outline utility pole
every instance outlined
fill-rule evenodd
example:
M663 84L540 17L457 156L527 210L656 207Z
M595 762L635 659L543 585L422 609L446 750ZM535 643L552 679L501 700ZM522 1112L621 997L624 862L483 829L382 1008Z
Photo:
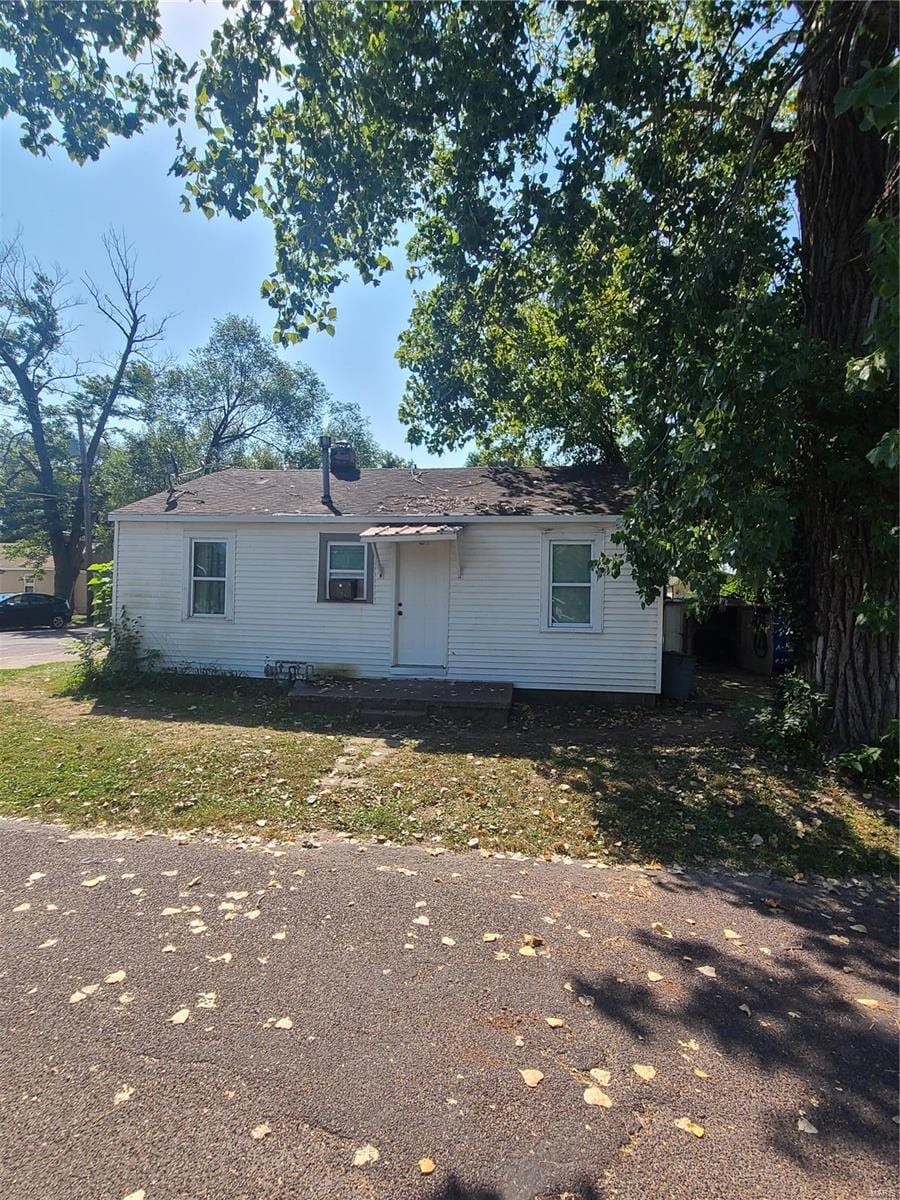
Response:
M83 515L83 565L87 584L88 574L87 569L93 559L92 540L92 521L90 487L90 472L87 461L83 414L80 410L76 412L78 437ZM90 588L86 586L86 624L92 624L92 596ZM69 602L74 603L74 582L73 584L73 594Z

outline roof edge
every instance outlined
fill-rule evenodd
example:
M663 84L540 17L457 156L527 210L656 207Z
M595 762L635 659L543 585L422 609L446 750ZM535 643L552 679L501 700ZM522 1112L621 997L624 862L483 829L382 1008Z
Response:
M375 524L442 523L440 516L424 517L420 514L391 514L387 518L384 513L336 514L274 514L270 513L248 514L204 513L129 513L123 509L111 511L106 517L109 522L154 522L215 524L220 523L267 523L340 524L369 522ZM597 511L592 513L477 514L468 515L446 514L444 519L460 525L480 523L501 523L514 522L550 525L561 523L586 523L621 522L623 513Z

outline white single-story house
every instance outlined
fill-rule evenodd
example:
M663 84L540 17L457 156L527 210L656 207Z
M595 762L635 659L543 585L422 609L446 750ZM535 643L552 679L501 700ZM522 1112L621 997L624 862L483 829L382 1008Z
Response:
M580 690L651 697L660 692L663 604L643 605L626 566L617 578L598 576L590 564L605 550L631 495L625 471L607 466L525 469L498 467L357 470L346 447L334 446L321 471L223 469L111 512L115 530L114 611L137 619L145 646L160 653L163 665L193 664L264 676L276 661L308 665L316 674L373 678L406 677L510 683L519 688Z

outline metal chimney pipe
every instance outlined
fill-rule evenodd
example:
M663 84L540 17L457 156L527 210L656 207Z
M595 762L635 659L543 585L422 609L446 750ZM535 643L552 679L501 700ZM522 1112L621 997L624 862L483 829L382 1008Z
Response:
M319 440L321 455L322 483L322 496L321 500L323 504L330 507L332 502L330 491L330 458L331 438L327 435L322 435Z

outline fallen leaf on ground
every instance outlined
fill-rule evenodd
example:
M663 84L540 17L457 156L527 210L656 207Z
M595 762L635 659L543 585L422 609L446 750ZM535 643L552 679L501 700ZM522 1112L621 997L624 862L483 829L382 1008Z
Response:
M169 1023L180 1025L185 1023L190 1018L190 1010L186 1008L182 1008L175 1012L169 1019Z
M744 1012L747 1016L752 1016L751 1010L747 1004L742 1004L738 1006L740 1011Z
M292 1018L288 1017L282 1017L274 1022L274 1028L281 1029L291 1029L293 1026Z
M206 956L208 962L217 962L221 961L227 963L231 961L233 956L231 952L226 952L217 956Z
M355 1167L361 1167L366 1166L379 1160L380 1154L377 1148L371 1144L366 1144L355 1152L353 1157L352 1164Z
M254 920L258 918L261 914L261 910L257 908L246 912L242 915L246 918L244 919Z
M100 985L96 983L95 984L83 985L81 986L81 990L88 996L92 995L99 989Z
M286 939L286 931L279 931L271 934L271 940L275 940L282 941Z
M537 950L532 945L523 945L518 948L518 953L523 956L530 957L537 957Z
M867 933L867 926L863 924L852 924L849 928L856 932L863 933Z
M126 973L124 970L118 970L105 977L104 983L108 985L118 984L125 981Z
M552 1028L559 1028L565 1025L564 1019L557 1017L546 1017L545 1019L547 1024Z
M726 939L734 941L741 940L742 935L732 929L726 928L722 930Z
M121 1004L126 1005L132 1002L135 998L134 994L125 992L118 997L118 1002Z
M425 915L420 915L412 919L412 923L421 926L430 926L430 918Z
M436 1163L430 1158L426 1157L419 1160L418 1165L421 1175L430 1175L436 1170Z
M655 1078L657 1073L653 1066L638 1064L633 1064L633 1070L642 1080L649 1081Z
M819 1130L804 1117L799 1117L797 1123L797 1130L806 1134L817 1134Z
M607 1086L610 1082L611 1078L611 1074L609 1070L603 1068L595 1067L589 1073L591 1078L602 1087Z
M693 1074L699 1078L704 1079L708 1079L709 1077L708 1073L699 1068L694 1067L693 1070Z
M27 902L23 902L12 909L13 913L18 913L27 911L31 909L31 904Z
M115 1106L127 1101L131 1098L134 1093L134 1088L129 1085L124 1085L114 1096L113 1102Z
M606 1108L612 1108L613 1102L609 1096L599 1088L595 1087L588 1087L583 1093L583 1100L588 1105Z
M161 915L166 916L178 915L184 910L179 906L169 906L161 910Z
M214 1009L217 1007L216 1000L216 992L210 992L198 994L197 1008L204 1009Z
M446 937L446 936L441 939L442 944L446 946L456 946L456 941L451 937Z
M81 990L76 990L69 998L69 1003L71 1004L78 1003L87 998L87 993Z
M105 875L99 875L99 876L81 881L81 886L90 887L96 886L107 879Z
M715 967L708 965L702 965L696 968L697 971L707 977L712 978L717 978L717 975Z
M40 949L50 948L56 945L59 939L53 938L49 938L38 947Z
M483 933L483 942L487 943L496 941L500 939L502 935L498 933L494 932Z
M650 982L657 982L663 980L663 975L657 972L653 971L647 971L647 977Z
M671 931L660 922L654 921L651 926L654 931L665 937L670 939L674 936Z
M586 939L590 939L592 935L587 929L577 929L578 936Z
M544 1078L543 1073L536 1069L520 1069L519 1073L527 1087L537 1087Z
M146 1194L144 1189L140 1189L123 1197L123 1200L145 1200L145 1196Z
M523 945L537 947L544 944L544 939L539 935L532 933L524 933L521 939Z
M251 1138L255 1140L261 1140L268 1136L272 1132L270 1127L265 1123L261 1123L252 1129L250 1133Z
M856 1002L861 1005L868 1008L875 1008L879 1006L879 1002L875 999L863 997L856 997Z
M674 1125L680 1129L690 1133L698 1138L702 1138L705 1132L704 1128L686 1117L675 1119Z

